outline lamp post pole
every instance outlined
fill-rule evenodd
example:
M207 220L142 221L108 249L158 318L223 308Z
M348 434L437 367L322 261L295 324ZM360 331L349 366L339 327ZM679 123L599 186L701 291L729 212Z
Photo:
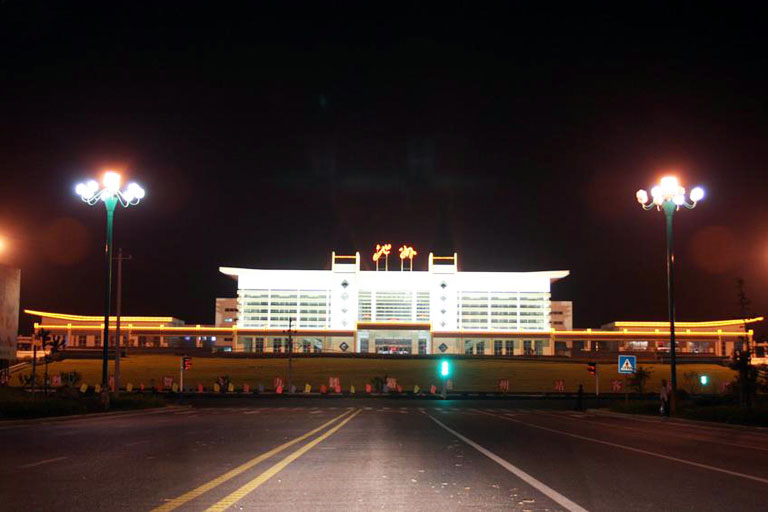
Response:
M636 198L644 210L656 209L664 212L666 224L666 246L667 280L670 352L670 391L668 413L676 413L677 403L676 341L675 330L674 266L675 260L673 246L673 215L682 206L688 209L693 209L704 196L704 190L700 187L695 187L689 193L690 203L686 198L686 191L678 182L677 177L668 176L661 179L660 184L651 188L651 199L643 188L636 193Z
M107 223L105 253L105 283L104 306L103 356L102 357L102 389L108 390L109 332L109 325L111 309L112 257L114 213L117 202L117 198L113 196L105 199L104 202L107 213Z
M100 202L104 203L107 215L105 254L105 278L102 373L102 381L104 408L108 407L108 399L109 373L108 369L109 349L109 327L111 308L112 262L113 232L114 215L118 202L124 207L138 204L145 195L145 191L135 183L129 183L125 190L120 191L121 181L121 175L112 171L106 171L103 176L102 182L103 188L94 180L78 184L74 190L86 204L93 206Z
M672 202L666 201L663 207L665 215L666 225L667 259L667 279L668 301L668 312L670 335L670 385L672 389L670 400L670 412L675 413L677 404L677 387L676 354L675 319L674 271L673 227L673 216L677 206Z

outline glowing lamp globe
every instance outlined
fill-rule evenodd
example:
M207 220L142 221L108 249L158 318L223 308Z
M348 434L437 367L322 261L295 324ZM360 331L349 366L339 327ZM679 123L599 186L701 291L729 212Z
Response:
M700 201L704 196L704 189L701 187L696 187L691 190L690 194L690 198L694 203Z

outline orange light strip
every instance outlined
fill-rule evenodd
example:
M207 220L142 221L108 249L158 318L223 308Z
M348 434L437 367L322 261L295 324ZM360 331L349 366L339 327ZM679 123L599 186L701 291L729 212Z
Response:
M763 321L764 317L763 316L751 318L743 319L697 322L675 322L675 325L681 327L716 327L725 326L742 325L745 323L753 323ZM667 327L670 322L658 321L618 321L613 324L617 327Z
M579 330L577 331L456 331L438 332L430 331L432 337L437 338L455 337L468 338L485 338L496 337L519 338L567 338L584 339L613 338L618 340L655 339L667 339L670 333L663 331L607 331ZM246 328L202 326L185 326L165 327L123 325L123 330L133 332L155 333L173 335L188 335L227 334L250 335L258 334L271 335L288 335L285 329ZM743 332L727 332L701 331L699 332L680 332L675 334L680 338L699 338L703 337L722 338L744 337ZM51 330L72 331L97 331L103 328L103 324L90 326L84 325L55 324L43 325L35 323L34 328L44 327ZM316 329L297 330L292 331L292 335L355 336L355 331L350 330L340 331ZM359 326L368 328L375 327L396 329L419 328L429 329L429 324L402 324L358 323ZM114 325L110 325L111 332L117 329ZM746 333L751 336L754 332L750 330Z
M189 335L200 336L222 334L252 335L256 334L289 336L285 329L246 328L230 327L196 326L165 327L122 325L120 331L135 333L155 333L169 335ZM104 324L89 326L71 326L67 324L43 324L34 323L35 330L42 327L48 330L100 332ZM295 335L341 336L354 336L354 331L323 330L313 329L304 329L302 330L292 330L290 334ZM116 331L116 326L110 324L110 331Z
M31 315L42 316L40 317L72 321L97 322L103 322L104 318L103 316L91 316L67 314L47 312L34 310L25 309L24 312ZM126 322L149 322L168 323L177 319L170 317L138 316L121 316L121 321ZM110 322L116 320L116 316L110 316Z
M437 338L448 337L503 337L524 338L528 337L535 338L562 338L585 339L607 338L624 339L664 339L669 338L669 331L631 331L627 330L619 331L598 331L589 330L553 331L460 331L432 332L432 336ZM710 337L742 337L746 333L740 332L702 331L694 332L676 332L676 337L685 338ZM750 330L747 334L752 335L754 331Z
M334 257L337 259L356 259L356 256L354 255L349 256L347 255L335 255Z
M431 330L431 324L422 322L398 322L394 323L382 322L358 322L357 324L358 330L363 329L379 329L383 330L390 329L395 330L412 329Z

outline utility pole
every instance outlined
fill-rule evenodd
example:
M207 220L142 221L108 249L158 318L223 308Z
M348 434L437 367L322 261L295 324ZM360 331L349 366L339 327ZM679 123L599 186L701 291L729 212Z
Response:
M117 275L116 321L116 332L114 380L115 384L115 393L119 395L120 385L120 359L121 337L121 310L122 288L122 262L125 260L131 260L133 256L129 255L124 257L122 252L122 248L118 248L118 256L116 257L118 270Z

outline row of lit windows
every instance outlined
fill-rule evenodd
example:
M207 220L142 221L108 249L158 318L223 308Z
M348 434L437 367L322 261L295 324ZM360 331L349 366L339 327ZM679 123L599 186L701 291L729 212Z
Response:
M243 322L246 327L288 328L290 320L295 328L327 328L329 324L329 299L327 291L279 290L240 290L240 300L243 310Z

